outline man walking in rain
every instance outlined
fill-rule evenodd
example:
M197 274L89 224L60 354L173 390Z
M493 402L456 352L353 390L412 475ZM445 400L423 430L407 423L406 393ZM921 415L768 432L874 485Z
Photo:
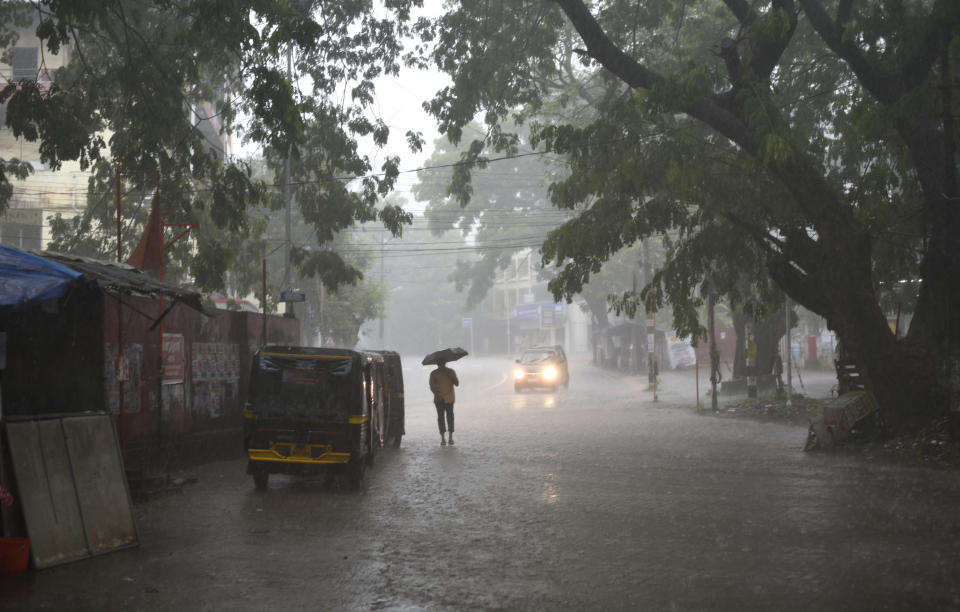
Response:
M430 373L429 386L434 395L434 401L437 412L439 430L441 437L441 447L447 444L446 432L449 431L449 444L454 445L453 435L454 431L454 406L455 396L454 387L460 385L456 373L453 369L446 367L446 363L441 361L436 369Z

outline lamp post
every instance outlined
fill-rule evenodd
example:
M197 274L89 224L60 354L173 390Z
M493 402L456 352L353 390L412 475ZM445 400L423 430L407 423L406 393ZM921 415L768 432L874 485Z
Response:
M791 306L789 296L785 297L785 309L786 345L785 356L787 360L787 374L786 397L786 406L791 408L792 404L791 395L792 397L792 366L791 319Z

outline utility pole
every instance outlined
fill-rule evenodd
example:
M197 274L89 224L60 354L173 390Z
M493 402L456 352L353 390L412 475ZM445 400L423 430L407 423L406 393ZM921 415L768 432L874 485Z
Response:
M786 344L785 355L787 363L786 407L792 406L792 371L791 340L791 308L789 296L785 296L785 314Z
M747 394L748 398L756 399L758 394L757 389L756 354L755 327L753 320L746 322L746 374Z
M714 412L718 412L718 401L719 365L719 354L716 346L715 327L715 313L716 295L711 284L710 292L708 298L708 325L710 340L710 359L711 373L710 377L711 387L711 407Z
M281 290L289 289L291 266L291 255L292 233L290 176L291 168L292 142L288 147L284 171L284 184L283 195L285 207L285 243L286 247L284 253L284 271L281 284ZM288 82L293 86L292 71L292 45L287 48L287 74ZM284 316L292 316L293 307L292 302L286 302Z
M384 287L384 254L385 236L381 231L380 256L380 283L381 287ZM383 306L381 304L379 320L379 338L382 344L384 333L384 325Z
M958 215L956 209L959 199L956 166L956 144L954 137L953 79L950 57L951 34L946 28L942 28L940 49L942 70L941 75L943 122L943 142L944 164L943 193L951 210L949 223L952 231L956 232ZM953 313L957 305L950 302L956 291L951 291L948 295L947 311L948 315L946 339L948 411L950 437L953 442L960 441L960 389L958 383L957 369L960 365L960 357L956 354L960 348L955 345L956 328L951 329L958 318ZM960 268L960 262L955 254L951 254L949 263L950 269L948 273L954 279Z
M656 354L655 350L656 328L655 317L651 320L649 314L644 306L644 312L646 316L648 361L648 383L655 388L656 380ZM644 282L645 286L649 286L652 281L652 269L653 271L649 242L645 239L642 243L642 265L644 273Z
M653 318L653 354L653 401L658 402L658 384L659 364L659 360L657 348L657 330L656 317L657 313L654 309ZM655 276L655 266L653 271Z
M126 461L126 446L125 403L125 382L117 375L118 395L118 434L120 441L123 460ZM116 174L116 200L117 234L117 260L118 264L122 263L122 225L121 221L122 189L122 170L118 167ZM123 340L123 308L118 298L117 302L117 353L115 365L115 373L124 371L126 359Z
M261 347L267 345L267 259L266 246L265 244L262 260L262 300L261 304L262 316L262 326L260 344Z

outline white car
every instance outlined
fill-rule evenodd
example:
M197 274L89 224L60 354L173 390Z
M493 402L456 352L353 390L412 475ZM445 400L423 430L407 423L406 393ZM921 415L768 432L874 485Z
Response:
M515 391L519 392L526 388L533 388L540 387L555 390L560 386L569 387L569 375L567 359L562 347L558 345L535 347L525 350L516 363L513 373Z

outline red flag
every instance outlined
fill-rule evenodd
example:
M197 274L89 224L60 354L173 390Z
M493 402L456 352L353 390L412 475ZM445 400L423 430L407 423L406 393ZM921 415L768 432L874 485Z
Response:
M128 260L127 263L141 270L159 269L163 266L164 248L163 226L159 211L158 200L155 193L150 214L141 240Z

